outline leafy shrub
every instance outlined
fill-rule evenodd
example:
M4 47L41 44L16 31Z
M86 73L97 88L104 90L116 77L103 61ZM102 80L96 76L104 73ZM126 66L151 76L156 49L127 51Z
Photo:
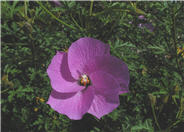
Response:
M60 7L51 2L5 1L1 2L2 20L2 34L1 38L2 42L2 64L1 79L2 83L1 94L2 132L26 131L53 132L57 131L66 132L70 131L91 132L112 132L116 131L135 132L172 131L182 132L184 120L184 96L183 92L184 68L184 49L184 27L184 16L183 11L184 7L182 2L102 2L98 1L92 2L81 2L69 1L71 2L62 1ZM120 96L121 105L113 112L99 120L89 114L85 115L82 120L76 121L68 119L65 115L61 115L54 111L46 104L51 88L49 80L46 71L47 67L57 50L65 51L73 41L85 36L96 38L110 44L112 54L125 61L129 68L130 74L130 93L124 94ZM141 23L151 23L154 28L153 32L145 27L141 28L137 25ZM141 20L137 18L141 15L145 15L146 20Z

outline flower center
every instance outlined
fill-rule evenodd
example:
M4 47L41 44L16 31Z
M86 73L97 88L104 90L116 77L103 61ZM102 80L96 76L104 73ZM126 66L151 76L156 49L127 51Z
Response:
M86 87L90 85L91 83L90 79L89 78L86 74L83 74L80 78L79 83L81 86L85 86Z

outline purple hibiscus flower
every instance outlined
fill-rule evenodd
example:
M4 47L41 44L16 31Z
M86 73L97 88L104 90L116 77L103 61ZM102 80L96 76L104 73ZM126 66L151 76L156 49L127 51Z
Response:
M110 46L98 40L91 38L86 37L78 40L73 43L70 47L67 53L65 52L58 52L53 58L47 70L47 72L51 82L51 85L53 89L47 103L56 111L62 114L66 115L71 119L78 120L82 118L85 113L89 113L95 116L100 119L103 116L111 112L118 107L119 103L119 94L129 92L128 86L129 84L129 75L128 68L125 63L121 60L117 58L110 55Z
M141 15L137 17L139 18L138 19L142 20L146 20L147 19L143 16L145 15Z
M58 6L62 5L61 4L59 0L51 0Z
M143 23L145 24L141 23L137 26L140 28L144 28L144 27L146 28L151 32L155 31L154 30L154 28L152 24L150 23Z
M139 23L138 26L140 28L144 28L145 27L146 28L151 32L155 31L154 30L154 25L153 27L152 23ZM141 16L138 16L138 19L146 21L146 19L143 15L139 15Z

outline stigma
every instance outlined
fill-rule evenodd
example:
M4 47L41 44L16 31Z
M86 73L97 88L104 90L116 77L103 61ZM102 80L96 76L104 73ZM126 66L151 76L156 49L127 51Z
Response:
M89 77L85 74L83 74L80 78L79 83L81 86L85 86L86 87L90 85L90 81Z

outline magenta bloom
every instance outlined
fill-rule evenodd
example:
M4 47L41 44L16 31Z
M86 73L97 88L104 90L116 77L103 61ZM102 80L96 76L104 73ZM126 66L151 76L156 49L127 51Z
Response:
M51 83L53 89L47 103L56 111L62 114L66 115L71 119L80 120L85 113L89 113L99 118L111 112L118 107L119 103L119 94L128 92L129 79L129 75L128 68L124 62L117 58L110 55L110 46L98 40L91 38L84 37L72 43L67 53L63 52L58 52L53 58L47 70L48 75L50 79Z
M146 28L151 32L155 31L154 30L154 25L153 27L152 23L139 23L138 26L140 28L144 28L145 27ZM146 17L145 19L144 15L140 15L139 17L138 15L138 19L143 20L147 21L146 20Z
M59 0L53 0L54 3L58 6L62 5L61 4Z
M137 17L139 18L138 19L142 20L146 20L147 19L143 16L145 15L141 15Z
M141 23L137 26L140 28L144 28L144 27L146 28L151 32L155 31L154 30L154 26L150 23L143 23L145 24Z

